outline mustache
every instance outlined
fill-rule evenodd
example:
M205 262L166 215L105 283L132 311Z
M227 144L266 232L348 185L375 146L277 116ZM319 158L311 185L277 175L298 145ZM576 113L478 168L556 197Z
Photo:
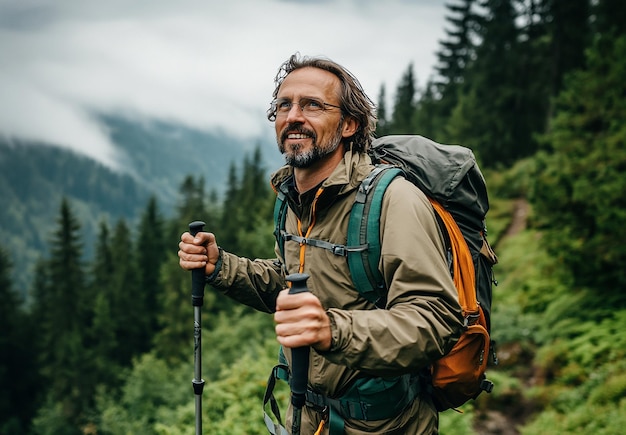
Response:
M310 137L315 141L316 139L316 133L311 130L305 128L300 124L289 124L283 130L280 136L281 142L283 142L287 139L288 135L293 133L304 134Z

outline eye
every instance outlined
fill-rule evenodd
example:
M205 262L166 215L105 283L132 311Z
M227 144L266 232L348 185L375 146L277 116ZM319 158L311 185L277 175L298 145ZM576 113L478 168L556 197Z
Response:
M279 100L277 100L275 104L276 104L276 109L280 111L290 110L290 109L292 105L291 101L283 99Z
M308 110L315 111L321 110L324 107L322 102L314 99L301 99L301 104L304 110Z

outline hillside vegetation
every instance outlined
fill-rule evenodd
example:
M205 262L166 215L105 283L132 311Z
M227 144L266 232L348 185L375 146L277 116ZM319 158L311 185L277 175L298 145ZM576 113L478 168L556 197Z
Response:
M385 89L381 87L379 135L390 133L419 133L441 142L466 144L476 152L489 186L491 209L487 217L488 236L498 255L491 326L501 364L488 368L496 389L463 406L463 414L448 410L441 415L442 434L620 434L626 426L626 297L625 291L626 229L626 98L626 3L615 0L556 2L551 1L457 0L448 5L450 27L440 48L437 78L418 88L410 65L397 87L391 111L383 105ZM179 268L176 253L178 237L192 220L201 219L219 235L222 247L247 257L268 257L273 254L272 211L274 196L267 183L267 172L261 150L257 147L229 166L223 198L207 192L202 170L179 181L175 206L165 212L158 198L146 198L133 226L125 219L99 221L94 241L84 239L79 207L71 200L59 198L52 231L40 235L49 245L38 257L30 304L24 307L11 277L13 251L0 248L0 385L9 387L0 389L0 434L194 434L193 355L193 320L189 274ZM202 309L204 399L202 417L207 434L266 434L260 406L270 368L276 363L278 349L271 317L248 310L207 288ZM94 254L86 257L84 249L92 241ZM288 394L283 385L280 396L284 404Z
M165 123L123 119L119 117L102 117L105 128L123 156L117 168L108 167L75 152L48 144L36 143L0 138L0 238L3 246L11 251L14 269L12 280L21 297L28 297L28 289L32 282L36 260L45 250L49 242L48 235L53 231L58 206L63 198L70 200L81 223L85 244L85 258L91 258L100 221L106 221L110 224L121 218L136 226L141 211L150 197L157 198L165 214L170 217L178 199L178 187L188 174L200 174L214 196L222 195L231 162L238 160L243 153L259 148L264 150L265 166L280 164L280 157L271 141L248 142L224 133L203 132L189 128ZM198 155L219 155L220 159L198 159Z

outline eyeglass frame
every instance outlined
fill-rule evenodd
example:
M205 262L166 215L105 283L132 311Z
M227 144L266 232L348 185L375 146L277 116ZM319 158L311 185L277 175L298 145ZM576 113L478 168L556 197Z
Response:
M299 99L297 103L295 103L287 98L275 98L270 104L270 108L268 111L268 119L273 122L277 119L279 112L278 107L278 103L288 103L289 105L288 109L279 113L286 115L292 110L294 104L298 105L304 116L317 116L327 110L327 106L330 107L342 110L341 106L332 104L316 98L310 97L304 97ZM320 110L318 111L309 112L305 111L305 106L301 103L304 102L312 103L311 102L320 104Z

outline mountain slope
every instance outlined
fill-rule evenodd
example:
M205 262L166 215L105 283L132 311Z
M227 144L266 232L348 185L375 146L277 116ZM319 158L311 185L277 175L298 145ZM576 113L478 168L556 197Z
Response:
M35 143L0 140L0 245L7 250L14 264L14 286L24 296L30 284L34 265L38 258L46 255L51 235L55 228L61 200L66 196L83 227L86 257L90 256L99 223L103 220L113 223L121 217L132 223L145 207L150 196L154 195L164 216L171 214L175 206L179 186L186 175L203 176L208 189L223 193L230 163L239 164L244 154L259 144L265 155L273 156L274 161L268 161L265 167L274 168L279 164L279 156L273 144L236 139L220 132L208 133L176 125L156 122L135 122L119 118L109 117L104 119L112 140L127 157L121 163L124 170L116 171L89 158L61 148Z
M251 152L258 144L261 148L266 160L265 167L274 168L281 164L280 156L274 143L269 138L248 140L237 138L222 131L207 132L193 129L179 125L157 121L135 122L117 117L105 117L104 120L114 143L125 152L129 161L121 162L140 183L145 183L149 189L158 193L159 198L166 202L175 200L178 187L185 177L190 174L204 176L207 186L220 192L224 190L229 165L233 162L239 163L245 152Z

